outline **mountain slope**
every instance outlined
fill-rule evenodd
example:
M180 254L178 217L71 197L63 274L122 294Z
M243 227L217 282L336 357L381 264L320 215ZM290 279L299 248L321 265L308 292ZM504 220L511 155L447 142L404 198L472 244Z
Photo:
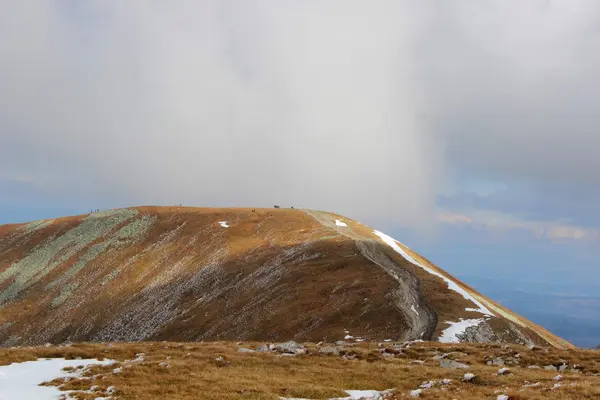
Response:
M273 209L205 209L178 207L139 207L16 225L0 226L0 343L6 346L72 341L201 340L337 340L347 336L369 340L423 340L488 342L493 341L527 344L547 344L563 348L572 347L569 343L494 303L388 236L339 215L307 210Z

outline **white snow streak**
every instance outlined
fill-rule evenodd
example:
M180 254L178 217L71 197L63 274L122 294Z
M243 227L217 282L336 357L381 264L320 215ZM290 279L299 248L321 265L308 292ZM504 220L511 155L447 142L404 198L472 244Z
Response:
M442 332L438 339L441 343L459 343L460 341L457 335L464 333L467 328L479 325L485 319L461 319L459 322L445 321L447 323L451 326L442 331Z
M347 227L348 225L344 222L337 219L336 220L335 222L336 226L344 227Z
M331 400L358 400L360 399L379 400L383 398L382 392L375 390L346 390L345 392L350 396L342 398L334 399Z
M60 395L66 393L53 386L38 386L42 383L51 381L58 378L78 376L81 371L74 373L68 373L62 370L67 367L75 367L82 366L87 367L93 365L108 365L115 362L111 360L98 361L94 359L74 360L66 360L62 358L55 359L41 359L19 363L15 363L4 366L0 366L0 400L10 400L14 399L25 400L54 400L58 399Z
M383 391L371 390L347 390L345 391L349 396L341 398L331 398L328 400L383 400L385 396L391 394L393 390L391 389ZM310 399L280 397L280 400L308 400Z
M417 314L418 316L419 314L414 305L411 305L411 310Z
M231 227L227 224L227 221L221 221L219 222L220 226L222 226L223 228L227 228Z
M376 230L373 232L382 239L387 244L404 257L408 261L430 273L443 279L448 284L448 288L462 295L466 299L471 301L479 307L476 309L468 309L468 311L476 311L488 315L493 316L494 314L464 289L462 288L455 282L423 264L420 263L401 248L396 240L389 236Z

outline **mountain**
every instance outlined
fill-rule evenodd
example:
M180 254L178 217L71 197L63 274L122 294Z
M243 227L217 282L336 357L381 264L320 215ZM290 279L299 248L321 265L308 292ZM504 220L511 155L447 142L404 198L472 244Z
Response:
M431 340L443 342L499 342L572 348L571 344L492 301L385 234L337 214L308 210L280 209L220 209L177 207L137 207L0 227L0 343L5 346L84 341L128 341L151 340L189 341L212 340L267 340L332 341Z

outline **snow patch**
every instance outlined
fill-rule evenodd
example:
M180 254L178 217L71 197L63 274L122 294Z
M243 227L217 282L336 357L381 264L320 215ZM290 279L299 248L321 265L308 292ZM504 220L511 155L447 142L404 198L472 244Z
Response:
M383 391L371 390L344 390L350 396L341 398L331 398L328 400L382 400L390 395L393 391L393 389ZM297 398L280 397L280 400L309 400L311 399Z
M467 328L479 325L485 319L463 319L461 318L459 322L445 321L447 323L451 326L443 330L438 340L443 343L458 343L461 341L458 337L459 334L463 334Z
M66 360L62 358L56 359L41 359L19 363L14 363L4 366L0 366L0 399L41 400L54 400L64 393L54 386L38 386L42 383L51 381L58 378L78 377L81 369L74 373L62 371L68 367L76 368L82 366L86 368L93 365L110 365L116 361L110 360L99 361L94 359L72 360Z
M476 309L468 309L468 311L474 311L482 313L486 315L493 316L494 314L464 289L460 287L457 283L441 274L433 269L425 265L420 263L400 247L395 239L379 231L375 230L374 233L382 239L387 244L406 259L406 260L430 273L443 279L448 284L448 288L462 295L466 299L471 301L479 307Z
M411 305L411 310L418 315L419 315L419 313L416 309L414 305Z
M224 228L228 228L230 227L227 223L227 221L219 221L220 226Z
M343 227L347 227L348 225L344 222L340 220L336 219L335 223L337 227L338 226Z
M385 395L389 395L391 392L391 390L382 391L372 390L344 390L349 395L348 397L331 399L332 400L382 400Z

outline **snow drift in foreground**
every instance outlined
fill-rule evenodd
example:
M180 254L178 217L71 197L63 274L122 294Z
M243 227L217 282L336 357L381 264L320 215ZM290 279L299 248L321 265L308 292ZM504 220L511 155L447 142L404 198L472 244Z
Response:
M341 398L332 398L328 400L382 400L393 392L393 389L389 389L384 391L370 390L344 390L350 396ZM292 398L280 397L280 400L309 400L311 399Z
M0 400L10 400L14 399L25 400L57 400L64 392L53 386L38 386L42 383L51 381L57 378L70 377L78 376L81 370L71 373L63 371L64 368L71 367L76 368L82 366L86 368L93 365L108 365L115 362L112 360L99 361L94 359L72 360L66 360L62 358L55 359L41 359L19 363L14 363L4 366L0 366Z

